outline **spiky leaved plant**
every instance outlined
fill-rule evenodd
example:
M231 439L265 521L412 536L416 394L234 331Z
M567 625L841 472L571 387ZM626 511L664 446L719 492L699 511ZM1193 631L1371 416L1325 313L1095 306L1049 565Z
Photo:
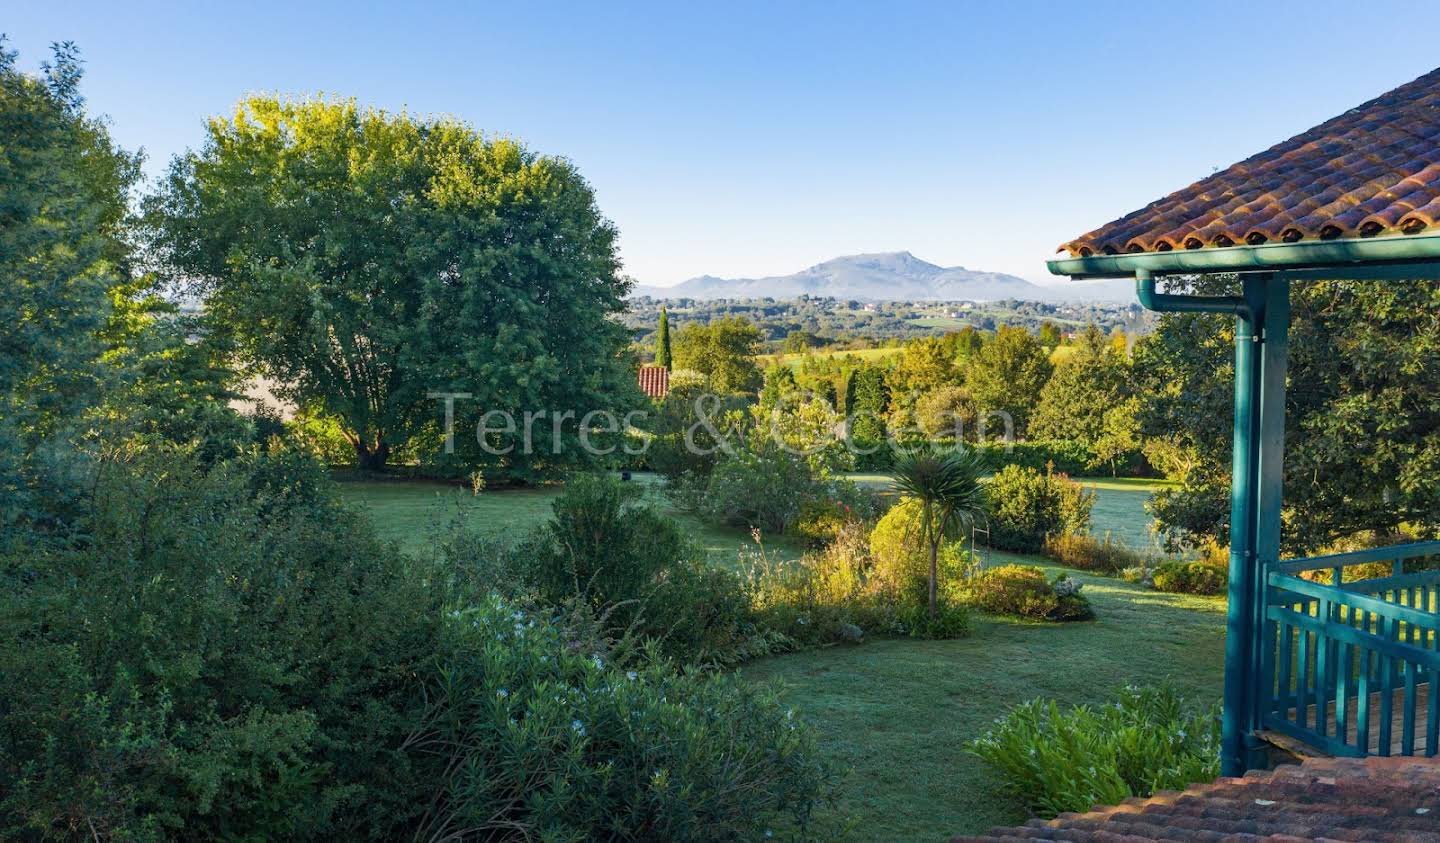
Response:
M978 455L962 446L946 449L926 445L902 451L895 459L893 487L900 494L919 502L918 531L927 548L929 556L928 610L932 619L937 613L937 560L939 548L946 534L956 530L966 530L985 512L985 497L982 479L983 467Z

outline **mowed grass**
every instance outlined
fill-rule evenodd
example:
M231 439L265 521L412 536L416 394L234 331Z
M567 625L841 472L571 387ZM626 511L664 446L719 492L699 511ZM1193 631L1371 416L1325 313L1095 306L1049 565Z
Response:
M406 552L424 555L446 531L460 525L482 532L517 538L548 520L553 502L564 490L558 485L530 488L504 488L484 490L477 495L461 485L402 479L341 480L338 485L345 501L369 513L380 537L399 543ZM700 544L714 561L735 565L742 546L751 539L748 531L712 525L674 507L660 491L658 478L641 474L632 481L642 485L652 503L678 522L690 537ZM788 536L765 536L766 549L779 559L798 558L802 551L800 545Z
M1161 594L1119 581L1077 573L1099 616L1096 621L1070 624L1036 624L979 616L973 636L953 641L882 640L774 657L743 668L748 679L779 682L784 698L821 731L823 751L847 772L837 812L855 822L855 840L935 841L1026 820L1026 810L1003 792L999 779L964 748L1016 704L1037 697L1051 697L1067 704L1104 702L1123 684L1170 680L1198 701L1218 701L1221 693L1224 612L1222 599ZM994 562L1016 560L998 555Z

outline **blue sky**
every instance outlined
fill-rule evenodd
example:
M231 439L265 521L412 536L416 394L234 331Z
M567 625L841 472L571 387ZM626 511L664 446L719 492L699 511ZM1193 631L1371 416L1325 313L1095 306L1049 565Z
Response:
M245 92L337 93L383 108L452 114L488 132L519 137L539 151L571 157L595 186L602 210L619 225L625 270L643 283L669 284L704 273L726 276L783 274L840 254L907 249L930 261L1050 280L1043 263L1058 244L1440 65L1440 4L1410 4L1402 10L1313 0L1309 2L1083 3L1040 2L437 4L187 4L26 2L10 4L0 21L26 68L37 66L51 40L75 40L88 60L86 93L92 109L109 115L122 145L146 148L154 174L176 153L201 142L203 117L227 111Z

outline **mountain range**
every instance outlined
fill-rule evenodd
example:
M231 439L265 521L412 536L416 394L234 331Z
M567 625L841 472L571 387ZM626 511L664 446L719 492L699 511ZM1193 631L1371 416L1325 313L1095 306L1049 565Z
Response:
M840 256L789 275L728 279L708 275L697 277L669 287L637 285L631 295L663 299L771 298L788 299L802 295L876 301L991 301L1005 299L1053 302L1057 301L1133 303L1133 287L1129 281L1075 282L1053 285L1038 285L1013 275L968 269L962 266L944 267L922 260L907 251Z

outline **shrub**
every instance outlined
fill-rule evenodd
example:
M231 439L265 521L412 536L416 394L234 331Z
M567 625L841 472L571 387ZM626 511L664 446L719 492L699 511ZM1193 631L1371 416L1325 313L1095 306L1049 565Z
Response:
M928 552L920 535L918 523L920 504L911 498L894 505L876 525L870 535L869 548L872 566L868 575L874 591L890 595L895 601L908 605L914 601L924 606L928 598L929 564ZM962 536L942 544L937 560L940 591L953 595L958 587L975 573L978 563L973 554L964 549Z
M1080 583L1063 574L1050 581L1040 567L1011 564L984 570L966 584L965 593L972 604L989 613L1015 616L1037 620L1059 621L1092 619L1093 613L1088 600L1080 593L1082 587Z
M1110 575L1114 575L1125 569L1145 565L1145 557L1131 550L1121 543L1113 540L1108 534L1102 539L1098 539L1087 533L1064 532L1046 537L1044 550L1047 556L1068 567Z
M1115 804L1133 796L1147 797L1160 790L1182 789L1192 783L1211 780L1219 774L1219 709L1193 710L1173 687L1126 688L1113 704L1097 707L1079 706L1062 710L1053 700L1035 700L1016 707L988 733L971 743L969 749L1001 775L1007 788L1031 810L1043 816L1084 811L1101 804Z
M1208 560L1196 560L1192 561L1173 561L1161 563L1151 571L1150 578L1155 589L1165 592L1204 595L1217 595L1225 593L1228 585L1228 567L1221 567Z
M806 501L802 506L800 515L794 527L795 534L802 538L810 548L822 547L834 541L847 524L871 522L883 512L883 505L880 495L846 479L833 479L827 482L824 496Z
M1095 496L1064 475L1044 472L1035 469L1007 466L995 474L989 482L991 544L998 548L1023 553L1042 551L1047 536L1066 533L1082 533L1087 531Z
M132 447L101 465L85 519L74 526L84 540L69 548L11 556L0 570L0 838L46 836L118 839L213 839L242 833L253 838L379 837L413 817L412 769L400 746L419 702L412 678L432 652L440 602L407 560L375 538L365 519L336 505L320 466L290 452L257 453L207 469L193 449Z
M639 487L610 477L581 475L573 479L553 505L553 517L520 545L499 558L514 583L528 583L541 601L554 606L574 597L605 613L622 631L655 641L661 654L689 665L729 664L769 652L772 640L753 620L743 579L736 573L716 567L706 559L701 549L685 537L676 523L642 501ZM518 594L513 585L503 593Z
M795 524L807 502L823 498L826 485L815 476L809 463L803 456L789 453L777 447L767 446L758 452L742 451L718 464L710 476L703 498L699 500L699 512L712 521L732 526L753 526L770 533L782 533Z
M840 641L858 642L865 634L898 635L922 638L951 638L966 635L971 629L968 609L948 594L940 601L935 619L929 619L923 578L919 589L897 590L874 578L874 567L867 550L867 532L859 522L849 522L830 545L795 562L774 563L760 550L751 564L751 589L755 606L764 624L796 644L812 646Z
M628 669L569 642L554 629L549 612L536 616L495 596L451 613L444 627L440 657L428 680L429 709L422 725L408 740L434 793L424 798L425 813L414 836L436 838L458 833L482 839L580 840L585 839L672 840L760 839L776 828L802 835L814 831L814 808L830 794L835 779L818 754L814 732L783 707L771 690L730 675L683 675L656 664Z
M1070 475L1078 475L1086 472L1094 459L1094 452L1081 442L1069 440L1041 440L1024 442L983 442L975 444L974 448L989 469L998 471L1008 466L1017 466L1043 472L1052 472Z
M571 479L560 496L552 504L552 518L531 538L526 553L533 558L533 579L539 598L554 605L571 596L581 596L597 606L643 600L654 588L663 571L682 559L693 558L699 553L673 521L660 514L641 499L642 488L608 476L579 474Z

